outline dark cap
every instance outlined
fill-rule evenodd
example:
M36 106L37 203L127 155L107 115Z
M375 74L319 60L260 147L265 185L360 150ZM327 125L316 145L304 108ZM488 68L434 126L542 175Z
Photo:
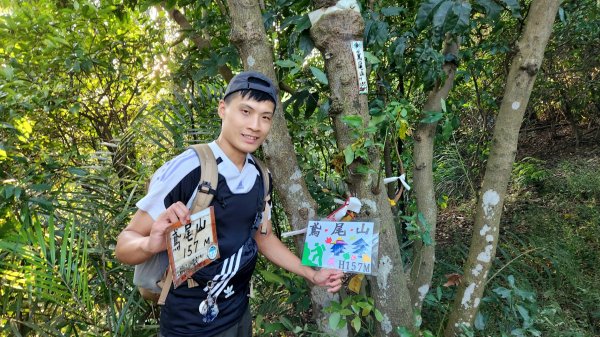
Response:
M238 91L250 89L257 90L263 92L267 94L272 98L276 106L277 104L277 95L276 88L273 83L268 77L261 73L253 71L246 71L238 74L232 78L227 87L224 97L226 97L231 94Z

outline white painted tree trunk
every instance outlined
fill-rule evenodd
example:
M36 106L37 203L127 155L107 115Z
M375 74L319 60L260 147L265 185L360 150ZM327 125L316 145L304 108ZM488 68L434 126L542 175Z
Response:
M333 121L338 150L342 151L356 141L348 125L343 122L342 116L361 116L365 128L370 120L368 109L367 95L359 93L359 81L352 46L353 42L363 42L364 22L355 2L351 1L340 2L335 6L329 7L318 12L311 13L312 26L310 32L313 40L323 56L330 92L331 104L330 111ZM349 191L363 202L361 213L376 221L380 227L379 258L379 271L376 277L370 277L371 295L375 300L376 306L383 314L383 321L376 325L376 335L381 336L396 336L395 328L401 326L414 330L413 312L407 284L407 276L403 268L398 241L391 210L382 180L377 179L377 175L362 175L356 173L356 167L361 164L366 165L368 160L356 159L348 167L348 175L347 179ZM369 154L368 166L378 173L381 156L379 152L368 148ZM322 13L321 18L315 19L315 13Z
M534 0L531 4L523 33L517 44L516 54L513 58L507 80L504 94L494 131L491 149L478 201L472 239L468 259L465 266L463 279L450 312L449 320L445 330L445 337L459 336L462 326L472 327L484 291L487 278L498 244L500 223L506 191L515 157L519 132L537 73L540 68L545 50L559 5L560 0Z

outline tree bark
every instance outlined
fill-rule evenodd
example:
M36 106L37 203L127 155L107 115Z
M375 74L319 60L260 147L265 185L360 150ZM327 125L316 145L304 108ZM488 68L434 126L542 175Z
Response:
M262 147L267 164L273 176L274 186L280 198L291 227L295 230L306 227L308 221L316 218L316 204L309 192L298 165L293 144L284 118L281 101L278 100L271 131L269 136ZM245 70L251 70L260 71L272 79L274 83L278 83L274 67L273 51L266 34L258 1L248 0L230 0L226 2L230 10L231 22L231 29L230 40L237 48L243 63ZM329 329L328 316L322 309L327 306L331 300L340 298L339 296L330 294L323 287L311 287L311 296L314 318L321 329L327 333L335 333ZM303 244L298 237L295 242L298 252L302 252Z
M427 226L433 240L435 236L437 219L437 207L433 177L433 164L434 142L438 122L430 123L421 122L418 126L414 136L414 169L413 178L417 207L417 211L422 214L427 224L421 223L417 219L419 226L423 229ZM410 292L413 306L420 310L425 297L430 288L435 259L435 243L426 246L420 239L414 242L413 253L413 262L411 266L410 285ZM442 112L441 101L447 99L449 93L452 88L457 66L455 62L446 62L443 67L446 77L445 82L437 84L428 94L428 98L422 109L426 112ZM451 36L447 36L442 54L446 55L453 54L457 59L459 43Z
M407 279L403 266L392 213L383 182L377 175L361 175L356 173L356 166L366 163L355 160L348 168L348 186L351 194L359 198L363 204L362 215L374 220L380 229L379 262L377 276L370 278L371 290L377 307L383 315L383 321L376 325L377 336L393 336L395 327L402 326L414 330L412 310L407 284ZM367 127L370 117L368 111L367 96L359 94L358 81L351 45L353 41L363 41L364 22L356 7L345 9L331 7L318 19L313 18L310 33L315 45L323 55L330 90L331 100L330 114L332 115L337 145L340 151L356 142L350 129L342 120L343 116L357 115L362 117L363 126ZM381 154L369 148L369 167L379 173Z
M465 266L463 279L453 304L445 331L445 337L459 336L463 326L472 327L485 287L486 279L494 257L499 237L499 229L505 195L516 153L519 131L537 73L540 68L545 50L559 5L560 0L534 0L531 5L522 35L517 44L516 54L512 61L503 98L494 130L490 154L481 188L475 216L475 221L469 255Z

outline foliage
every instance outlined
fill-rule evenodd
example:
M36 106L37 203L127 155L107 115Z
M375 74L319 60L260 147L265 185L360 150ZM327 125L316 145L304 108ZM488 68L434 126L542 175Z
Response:
M168 158L192 143L212 139L220 126L213 113L225 85L218 75L224 66L237 72L241 65L237 52L229 43L227 10L222 2L174 0L163 3L166 9L180 9L193 26L185 31L167 19L167 11L151 7L160 1L42 1L0 2L0 244L2 291L2 333L13 335L153 335L157 329L156 309L141 300L131 284L131 268L117 263L111 252L116 236L128 220L150 174ZM311 193L319 205L319 214L328 214L346 191L344 166L355 161L368 161L369 150L381 155L387 144L393 144L392 168L406 167L411 176L412 132L418 123L437 123L435 172L437 193L447 197L451 208L474 196L489 151L492 128L503 90L503 78L529 2L512 0L444 0L360 2L365 23L364 42L368 71L370 122L346 118L356 142L349 148L339 149L334 138L323 58L315 53L309 34L310 1L264 1L263 19L278 59L274 65L281 83L284 112L302 172ZM498 274L491 280L476 323L489 335L520 329L532 335L537 328L544 336L582 336L599 334L597 272L599 184L596 161L559 162L526 158L516 164L513 173L512 217L504 220L509 225L494 266ZM564 1L532 99L535 103L526 120L529 126L573 121L574 128L593 131L598 127L598 6L594 0ZM257 296L253 301L259 333L319 334L309 316L308 289L303 280L261 262L256 278ZM349 322L359 334L370 335L378 315L370 298L349 297L332 310L333 323ZM427 295L420 329L423 335L442 328L454 289L438 286ZM427 91L444 77L441 67L445 61L459 65L454 87L441 112L420 112ZM439 249L435 282L442 284L444 273L456 273L467 250L460 241ZM405 200L403 215L411 238L433 241L433 233L420 227L413 200ZM458 60L441 54L442 41L448 33L462 40ZM197 48L186 38L199 34L209 42L208 48ZM286 225L280 209L275 209L276 222ZM484 335L476 328L464 334Z
M465 158L467 154L461 153L468 151L463 145L453 142L440 149L435 157L435 164L434 177L436 184L436 192L442 195L453 196L454 199L467 198L475 194L475 186L473 180L479 173L476 168L470 166Z
M538 185L544 181L548 176L548 172L543 168L539 166L545 165L544 161L539 160L531 157L526 157L519 161L520 162L515 162L513 170L513 182L517 188L522 188L526 186L534 185Z
M419 212L411 216L400 216L405 222L405 229L407 233L408 239L413 240L421 240L424 245L433 245L433 239L431 233L431 226L427 222L423 214Z
M598 115L598 104L600 92L598 81L600 62L591 51L596 49L600 42L600 9L597 4L592 1L564 1L555 28L554 38L549 42L545 63L537 81L539 84L532 94L532 99L539 102L532 109L531 125L538 120L558 125L561 121L568 121L573 129L573 137L580 141L580 124L590 126L597 126L599 122Z
M317 332L315 325L306 320L305 314L310 307L310 303L309 290L305 280L296 275L275 267L262 257L259 262L258 273L256 273L253 279L253 285L255 294L272 294L268 296L255 296L251 302L256 317L255 332L260 335L272 335L286 331L291 331L297 334L299 333L308 334Z
M465 335L478 336L496 335L549 336L595 336L600 328L596 303L600 297L600 292L595 281L599 276L595 266L598 262L598 224L600 217L597 205L599 198L595 192L600 185L596 172L599 164L597 159L577 159L551 164L547 162L531 159L524 161L526 169L523 176L544 171L544 178L528 184L514 184L512 193L507 204L506 230L502 232L496 258L474 327L465 331ZM431 292L426 296L424 321L425 327L436 331L446 318L448 305L454 295L454 286L448 288L437 286L435 292ZM434 284L442 284L446 279L443 275L459 272L458 266L465 257L467 248L459 242L464 233L457 233L455 244L438 247L440 268L435 271ZM530 169L529 163L535 163L535 167ZM521 179L517 174L512 179Z
M0 78L0 88L3 94L0 112L3 121L1 166L3 183L0 189L0 228L3 284L15 284L10 291L3 291L2 330L12 335L150 335L157 326L155 309L142 302L131 282L131 270L115 260L111 252L117 235L130 216L133 201L138 199L148 176L165 158L181 150L190 141L212 138L215 132L215 117L209 117L208 111L214 111L214 101L202 94L208 86L197 86L202 101L175 92L173 100L158 101L161 89L148 75L153 65L153 58L161 49L150 36L160 39L159 26L148 25L146 14L105 6L87 3L56 7L53 2L38 2L34 8L30 2L11 9L11 16L2 16L3 61L4 77ZM194 130L194 115L202 121L202 131ZM145 103L159 102L147 109Z
M335 330L341 328L349 323L352 327L357 335L368 334L368 332L373 330L373 325L375 321L380 322L383 320L383 316L379 310L375 306L374 299L361 295L348 295L343 299L341 303L333 300L328 307L324 308L325 312L330 313L329 320L329 327Z

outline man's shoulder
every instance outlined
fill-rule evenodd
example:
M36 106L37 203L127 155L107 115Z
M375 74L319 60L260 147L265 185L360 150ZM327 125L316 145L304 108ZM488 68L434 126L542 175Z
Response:
M187 149L161 166L155 173L152 180L157 182L175 179L178 177L183 177L189 174L193 170L199 168L199 161L196 155L192 149Z

